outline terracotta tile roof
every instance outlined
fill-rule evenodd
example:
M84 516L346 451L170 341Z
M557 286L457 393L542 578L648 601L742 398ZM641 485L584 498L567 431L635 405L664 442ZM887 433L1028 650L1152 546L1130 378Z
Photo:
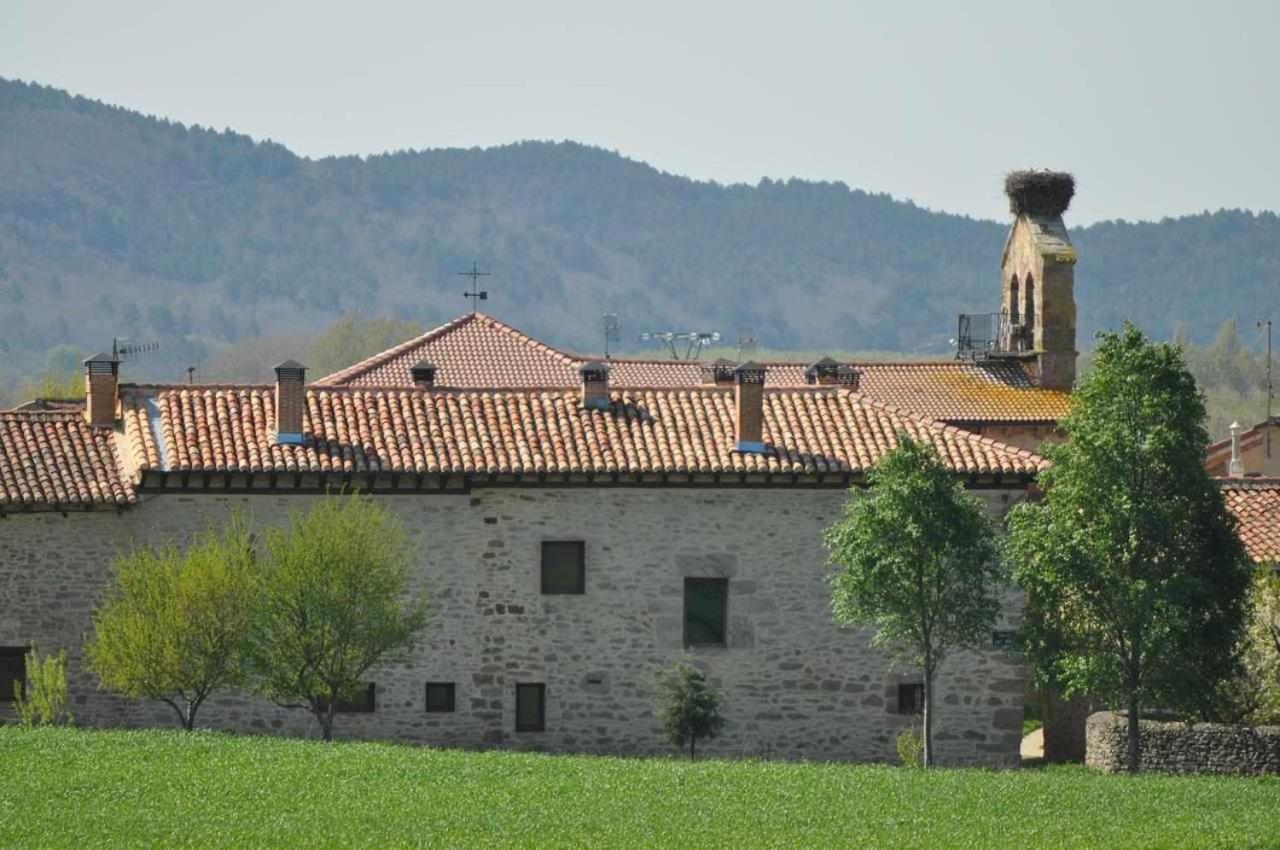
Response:
M1280 478L1247 478L1243 479L1219 479L1228 510L1239 520L1238 533L1250 557L1257 563L1280 563Z
M426 334L315 382L319 385L411 388L410 367L424 359L437 365L436 385L459 389L569 388L578 385L578 367L595 358L559 351L490 316L481 313L461 317ZM1069 394L1036 387L1021 364L1010 361L972 362L955 360L930 362L876 362L852 364L861 372L859 391L868 397L910 410L925 417L952 422L1047 422L1060 420L1067 412ZM611 361L610 383L619 388L694 388L702 385L702 362L615 357ZM770 362L766 382L771 387L806 387L805 363Z
M178 386L154 390L163 452L147 422L146 400L136 390L126 396L126 434L145 469L186 472L405 473L423 475L460 475L540 480L543 476L579 476L610 480L669 475L855 475L867 469L895 444L898 430L931 442L954 471L978 475L1034 475L1045 462L1034 454L834 388L767 391L764 395L766 455L733 452L734 405L732 389L614 391L608 410L582 410L577 392L569 390L434 391L313 387L307 390L306 445L276 446L272 430L274 398L270 387L208 388Z
M28 410L0 413L0 509L66 509L130 504L137 500L132 484L122 472L110 430L90 428L81 412Z

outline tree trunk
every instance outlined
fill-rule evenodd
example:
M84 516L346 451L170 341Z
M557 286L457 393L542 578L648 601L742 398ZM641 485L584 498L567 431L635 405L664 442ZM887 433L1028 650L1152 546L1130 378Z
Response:
M934 757L932 733L933 715L932 708L934 671L932 661L926 661L924 673L924 695L923 730L923 765L926 769L934 766Z
M326 742L332 742L332 730L334 715L334 702L330 701L320 716L320 720L322 728L322 739Z
M696 735L690 735L690 757L691 761L695 759Z
M197 712L199 707L199 703L195 701L187 701L186 710L183 717L183 728L187 731L193 731Z
M1136 689L1132 689L1129 696L1127 734L1127 768L1130 773L1138 773L1140 766L1140 749L1139 700Z

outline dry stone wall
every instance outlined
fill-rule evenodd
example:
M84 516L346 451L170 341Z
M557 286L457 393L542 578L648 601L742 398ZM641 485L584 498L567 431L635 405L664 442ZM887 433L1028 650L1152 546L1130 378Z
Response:
M791 758L895 761L894 736L919 718L897 714L898 682L919 680L918 670L896 669L884 654L870 646L869 633L832 624L823 529L837 517L846 494L841 490L618 488L492 488L459 495L378 495L402 520L418 546L420 566L413 581L431 597L431 622L409 662L375 669L376 711L338 717L338 737L394 739L438 745L635 754L670 753L655 718L656 674L684 656L700 667L723 693L724 732L701 749L707 754ZM83 646L114 555L142 542L182 541L239 508L259 524L285 524L290 510L307 508L317 497L305 495L160 493L123 512L12 515L0 522L0 646L37 642L46 649L68 648L74 712L82 726L135 726L173 723L170 708L103 694L83 667ZM950 656L938 680L936 746L942 763L1012 766L1018 762L1025 674L1021 658L990 646ZM218 694L201 710L200 725L246 732L315 736L310 715L240 694ZM721 648L683 648L683 579L687 578L728 578L728 646ZM540 551L544 540L585 540L586 593L545 596L540 591ZM515 684L546 683L546 731L515 732ZM426 713L425 682L455 682L456 711ZM1018 490L979 490L995 518L1024 494ZM1020 624L1021 598L1009 592L1002 629Z
M1262 773L1280 773L1280 727L1254 727L1140 720L1140 763L1143 770L1177 773L1253 774ZM1124 771L1127 766L1127 721L1124 715L1111 712L1099 712L1090 716L1086 728L1087 748L1086 764L1107 772Z

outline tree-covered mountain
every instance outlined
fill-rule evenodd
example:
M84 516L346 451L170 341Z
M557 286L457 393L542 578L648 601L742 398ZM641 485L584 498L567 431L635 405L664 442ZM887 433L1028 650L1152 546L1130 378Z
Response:
M791 181L726 186L674 176L607 151L571 143L525 142L492 149L436 150L314 160L298 157L280 145L152 118L41 86L0 81L0 369L37 371L72 346L97 351L118 335L160 340L163 354L138 368L173 380L243 337L314 332L348 312L390 316L430 326L468 309L459 272L476 260L489 271L490 312L565 348L599 350L601 312L621 314L625 347L640 348L635 335L653 329L718 330L730 340L746 329L768 348L900 350L945 356L958 312L995 310L1005 224L940 213L836 183ZM1178 320L1190 320L1190 339L1207 341L1226 318L1248 327L1280 302L1280 219L1273 213L1221 211L1150 223L1107 222L1073 230L1080 257L1076 280L1082 346L1094 330L1131 318L1155 336L1169 336Z

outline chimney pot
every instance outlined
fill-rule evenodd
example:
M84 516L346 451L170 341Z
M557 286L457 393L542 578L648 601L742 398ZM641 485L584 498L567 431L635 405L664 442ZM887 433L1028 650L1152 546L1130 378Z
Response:
M410 370L413 383L417 388L426 389L434 387L437 369L436 364L423 360L412 366Z
M610 405L609 380L609 366L599 361L592 361L581 366L579 372L581 379L581 401L583 409L592 409L599 410L608 409Z
M1230 426L1231 444L1231 455L1228 472L1229 477L1236 478L1244 477L1245 473L1241 452L1241 444L1240 437L1241 427L1237 421L1233 421Z
M837 373L840 365L830 357L825 357L809 365L805 371L806 384L832 385L837 383Z
M763 390L766 373L765 367L757 363L749 361L740 365L734 370L735 390L736 450L745 453L764 453L766 449L763 440Z
M111 427L115 425L118 387L119 360L107 353L99 353L82 361L85 368L86 392L85 417L90 425L96 427Z
M734 373L738 365L729 359L720 358L702 367L702 380L705 385L726 386L733 386L735 382Z
M277 444L286 445L300 445L304 443L303 422L305 407L305 379L306 367L293 360L287 360L275 366L276 382L275 393L276 439Z

